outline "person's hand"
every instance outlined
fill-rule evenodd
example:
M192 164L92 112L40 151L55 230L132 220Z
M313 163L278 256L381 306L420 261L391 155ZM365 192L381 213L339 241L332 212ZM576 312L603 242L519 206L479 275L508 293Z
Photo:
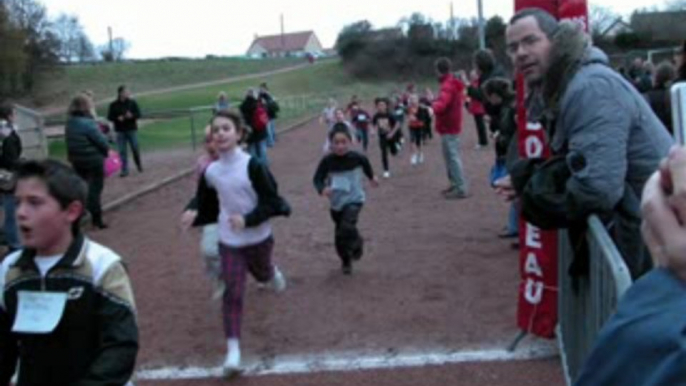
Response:
M127 111L125 115L125 118L130 119L133 117L132 113L129 111Z
M493 139L497 139L500 135L500 131L496 131L492 133L491 136Z
M188 210L184 211L181 217L180 223L182 231L186 231L190 228L197 217L197 211L193 210Z
M322 191L321 196L328 198L330 198L332 194L333 191L331 187L327 187Z
M378 188L380 184L379 185L379 180L377 176L374 176L370 181L370 185L374 188Z
M494 184L496 193L502 197L508 202L512 201L516 198L517 194L512 184L510 176L509 175L497 180Z
M233 215L229 217L229 222L231 226L232 229L237 231L245 229L245 220L244 216L240 215Z
M669 159L662 163L660 170L653 175L646 184L643 194L642 207L643 222L642 227L642 234L657 267L664 267L669 269L682 280L686 282L686 225L682 219L686 219L686 150L682 149L671 151Z
M118 118L118 119L120 122L124 121L124 116L122 115L121 114Z

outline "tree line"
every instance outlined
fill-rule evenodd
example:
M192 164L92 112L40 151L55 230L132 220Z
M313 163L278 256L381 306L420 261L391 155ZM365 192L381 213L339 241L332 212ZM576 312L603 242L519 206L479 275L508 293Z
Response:
M471 67L471 54L479 48L479 24L476 18L469 19L459 18L443 23L436 22L418 12L402 19L393 28L375 29L369 21L364 20L345 26L338 35L336 46L337 51L347 69L355 76L372 78L385 77L418 78L433 75L433 62L440 56L450 57L459 69ZM594 43L609 53L613 53L661 47L678 44L685 38L678 33L671 34L677 39L673 42L658 41L641 31L638 25L633 31L620 33L610 37L607 33L621 18L609 8L591 4L589 12L590 28ZM505 39L506 21L497 15L485 21L485 43L507 71L509 64L505 51ZM648 8L636 10L625 24L634 25L637 15L662 11L686 11L686 0L668 0L662 8ZM666 29L680 27L665 25L658 28Z
M43 77L57 71L59 64L79 62L94 62L101 58L106 61L122 60L129 44L122 38L113 40L112 47L106 45L96 49L86 34L77 16L63 14L54 19L49 18L45 7L36 0L0 0L0 41L2 45L0 52L0 98L20 96L29 93L37 87Z

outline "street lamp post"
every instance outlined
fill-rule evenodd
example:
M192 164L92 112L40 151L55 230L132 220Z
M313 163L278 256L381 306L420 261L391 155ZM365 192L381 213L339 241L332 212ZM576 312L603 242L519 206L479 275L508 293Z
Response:
M478 22L479 42L479 46L481 50L485 49L486 48L485 39L485 33L483 13L483 7L482 0L477 0L478 4Z

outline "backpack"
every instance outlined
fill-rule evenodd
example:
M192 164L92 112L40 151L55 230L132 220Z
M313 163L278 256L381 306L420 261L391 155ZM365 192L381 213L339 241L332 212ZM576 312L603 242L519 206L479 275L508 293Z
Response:
M262 103L258 103L253 114L251 127L256 131L265 131L269 122L269 118L267 110Z

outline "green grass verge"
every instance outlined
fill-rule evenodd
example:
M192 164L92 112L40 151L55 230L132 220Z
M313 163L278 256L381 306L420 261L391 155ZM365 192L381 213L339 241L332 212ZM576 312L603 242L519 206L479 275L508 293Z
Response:
M142 92L178 86L270 71L305 63L303 58L287 58L254 60L242 58L218 58L214 59L168 61L162 60L112 63L83 64L66 66L52 73L45 80L36 98L43 104L65 101L65 106L71 96L83 90L92 90L98 100L116 95L116 88L123 83L129 85L133 92Z
M277 127L284 127L320 112L329 98L336 98L341 106L345 106L352 95L357 95L369 104L376 96L387 96L395 90L404 88L405 84L398 82L362 82L350 76L338 61L328 61L300 70L283 74L279 74L265 78L274 94L279 100L281 107L280 117L277 121ZM199 106L207 106L212 104L214 96L221 90L225 91L232 97L235 107L247 88L255 86L257 82L253 79L220 86L215 86L138 98L144 116L146 112L169 110L186 110ZM139 133L139 142L144 151L186 147L190 148L192 143L191 134L191 120L189 115L184 117L159 120L142 128ZM202 143L202 130L210 117L209 111L193 113L197 143ZM57 139L50 142L50 157L64 158L66 154L64 140ZM429 86L435 88L436 84L434 80L425 80L416 83L419 89Z

